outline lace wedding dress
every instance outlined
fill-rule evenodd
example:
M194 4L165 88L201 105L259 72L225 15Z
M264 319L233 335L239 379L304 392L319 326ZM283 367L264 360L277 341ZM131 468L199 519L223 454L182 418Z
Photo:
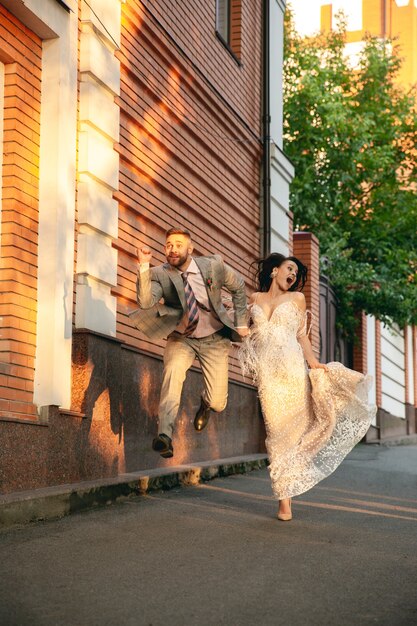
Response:
M321 369L308 370L298 338L307 332L307 316L293 301L286 301L276 307L269 321L260 305L251 305L252 329L250 334L243 342L239 352L239 357L244 375L250 375L257 386L266 429L266 446L270 463L269 467L273 491L277 499L285 499L305 492L334 471L353 447L366 433L376 410L367 403L369 378L336 362L328 364L328 371Z

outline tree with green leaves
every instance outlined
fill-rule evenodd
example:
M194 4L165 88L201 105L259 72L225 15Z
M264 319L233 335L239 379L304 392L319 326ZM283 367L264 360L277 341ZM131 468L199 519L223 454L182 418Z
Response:
M367 37L354 67L346 54L346 27L343 16L339 16L338 27L333 31L303 38L295 31L290 10L286 15L284 75L284 150L295 165L295 177L291 186L290 202L296 229L312 231L319 238L321 254L326 260L326 273L332 284L338 300L338 322L345 334L352 337L355 327L356 313L363 310L390 325L395 322L401 325L417 322L417 119L415 90L407 91L395 82L401 62L399 52L393 43L373 37Z

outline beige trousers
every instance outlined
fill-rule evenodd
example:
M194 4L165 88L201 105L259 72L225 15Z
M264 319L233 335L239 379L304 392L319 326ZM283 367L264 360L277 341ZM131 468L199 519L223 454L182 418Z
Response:
M217 412L223 411L227 403L228 387L228 362L230 346L230 340L217 333L215 333L207 337L198 339L187 337L176 336L168 338L164 356L164 363L163 378L159 408L159 425L158 432L172 436L180 404L183 385L187 372L196 357L200 361L204 383L204 388L202 395L204 402L212 409Z

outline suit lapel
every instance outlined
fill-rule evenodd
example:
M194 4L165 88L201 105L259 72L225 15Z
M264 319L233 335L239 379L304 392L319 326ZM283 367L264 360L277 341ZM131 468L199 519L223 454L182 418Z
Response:
M176 269L171 267L168 263L164 263L163 267L167 273L176 290L182 306L185 312L187 308L185 297L184 285L181 274Z
M215 310L218 303L214 302L213 301L212 297L214 293L211 288L207 285L213 285L213 269L212 264L210 259L203 257L195 257L195 261L202 275L207 294L210 302Z

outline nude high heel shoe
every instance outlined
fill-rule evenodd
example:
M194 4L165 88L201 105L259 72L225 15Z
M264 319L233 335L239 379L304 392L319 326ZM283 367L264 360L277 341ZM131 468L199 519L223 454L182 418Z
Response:
M291 502L291 497L289 500L290 513L280 513L278 510L277 517L280 521L289 521L292 519Z

